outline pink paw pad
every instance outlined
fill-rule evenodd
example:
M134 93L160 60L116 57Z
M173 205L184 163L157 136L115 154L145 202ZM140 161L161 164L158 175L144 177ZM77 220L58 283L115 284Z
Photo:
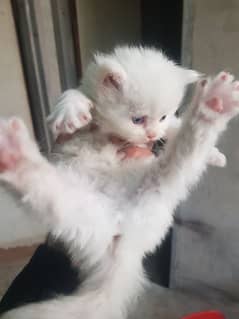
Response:
M3 173L4 171L11 170L15 169L18 163L21 158L19 154L15 154L2 151L0 151L0 172Z
M67 126L70 130L74 130L75 128L74 124L71 122L67 122L66 126L67 124Z
M88 122L89 120L88 116L86 115L80 115L80 120L83 122Z
M220 79L223 81L224 81L228 80L229 76L229 74L225 72L224 72L220 75Z
M228 72L224 72L226 71L222 72L219 74L219 81L226 83L231 83L233 81L234 77L233 75Z
M7 123L7 122L3 123L1 127L0 126L1 131L0 148L0 173L2 173L8 170L12 170L15 169L22 157L21 151L18 139L17 137L22 127L22 123L17 119L12 119Z
M210 99L211 100L206 101L206 104L209 108L218 113L221 113L223 110L223 105L222 100L217 97L214 97Z
M14 118L10 121L10 124L9 125L12 130L16 132L20 130L21 128L21 124L18 119Z

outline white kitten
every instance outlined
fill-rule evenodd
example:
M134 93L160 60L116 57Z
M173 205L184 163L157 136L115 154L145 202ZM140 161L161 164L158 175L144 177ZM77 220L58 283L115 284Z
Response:
M185 114L179 131L158 158L121 160L117 152L119 146L108 143L108 135L114 135L132 143L144 144L165 135L168 121L178 107L183 95L184 86L195 78L195 73L182 69L166 59L161 53L147 49L117 49L112 56L97 56L95 63L91 64L82 86L84 93L95 102L95 112L93 116L97 121L98 131L84 130L70 142L63 145L62 150L75 155L73 159L57 166L53 166L42 157L35 144L30 138L22 122L15 119L0 122L0 165L1 179L11 184L35 210L56 237L60 237L68 246L75 264L80 264L85 279L78 293L70 297L60 297L52 301L29 305L8 312L1 317L5 319L48 319L53 318L86 319L116 319L125 318L127 308L138 295L145 280L142 265L142 257L160 244L172 222L174 209L181 200L185 199L190 188L196 183L206 167L209 154L219 135L225 128L228 121L238 113L239 107L238 85L228 73L221 73L215 78L199 84L193 102ZM155 134L153 138L148 136L149 132Z
M69 90L62 96L56 109L49 118L55 137L61 133L72 133L72 129L82 127L88 122L84 120L82 116L83 112L90 121L90 113L93 103L94 107L92 111L93 119L98 125L103 132L117 135L126 140L133 143L142 144L156 138L164 135L171 118L178 108L184 94L185 88L188 84L197 80L198 74L194 71L183 69L167 59L163 54L155 50L139 48L116 48L113 54L105 55L96 55L94 61L89 65L82 82L81 89L83 94L75 90ZM133 119L137 120L142 122L134 123ZM73 122L78 118L79 123Z

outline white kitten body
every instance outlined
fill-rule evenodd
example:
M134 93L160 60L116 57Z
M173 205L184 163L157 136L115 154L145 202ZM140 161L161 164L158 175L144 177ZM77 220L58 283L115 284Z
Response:
M80 266L85 278L79 292L70 297L62 297L46 302L24 306L3 314L3 319L66 319L120 319L126 317L127 309L139 294L145 281L142 265L142 259L145 254L152 251L160 244L172 222L174 210L180 201L186 198L189 190L199 179L206 167L209 155L217 140L218 135L224 130L229 119L238 114L239 98L236 94L236 84L228 74L220 75L204 86L199 86L194 100L177 132L157 159L153 156L146 159L132 159L123 161L117 152L119 146L109 143L108 134L116 135L133 144L145 144L152 140L147 137L150 129L157 139L165 136L170 122L182 98L185 85L195 78L195 73L181 69L156 51L122 48L111 56L99 56L90 67L82 86L84 92L94 102L95 112L92 117L99 128L96 132L87 127L72 140L62 146L61 151L66 157L56 166L51 165L41 155L29 137L23 124L15 120L0 123L0 163L1 179L11 184L23 195L24 200L32 206L54 235L61 238L68 246L74 263ZM133 116L144 116L148 119L141 125L135 125L132 121ZM58 123L51 121L57 137ZM164 121L160 121L165 114L169 116ZM66 133L69 122L64 122Z

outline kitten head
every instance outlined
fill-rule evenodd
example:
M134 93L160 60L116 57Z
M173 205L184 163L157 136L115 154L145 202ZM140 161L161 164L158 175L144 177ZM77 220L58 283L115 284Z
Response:
M182 68L166 58L161 52L153 49L145 48L136 48L123 47L116 48L112 54L106 55L99 54L95 56L95 60L89 66L82 84L85 92L92 98L95 103L96 111L96 118L101 129L108 133L115 135L135 144L142 144L159 139L163 137L170 123L171 118L179 107L181 101L183 97L186 86L190 83L196 81L198 77L198 73L194 71Z

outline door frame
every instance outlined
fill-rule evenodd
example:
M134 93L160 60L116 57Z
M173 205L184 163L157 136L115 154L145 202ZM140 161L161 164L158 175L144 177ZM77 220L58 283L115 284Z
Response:
M52 0L48 1L30 0L12 0L11 2L20 50L24 74L34 129L36 138L43 152L49 153L52 148L52 139L47 126L46 119L47 116L53 108L60 93L68 88L76 87L79 83L81 71L79 37L77 29L77 17L75 0Z

